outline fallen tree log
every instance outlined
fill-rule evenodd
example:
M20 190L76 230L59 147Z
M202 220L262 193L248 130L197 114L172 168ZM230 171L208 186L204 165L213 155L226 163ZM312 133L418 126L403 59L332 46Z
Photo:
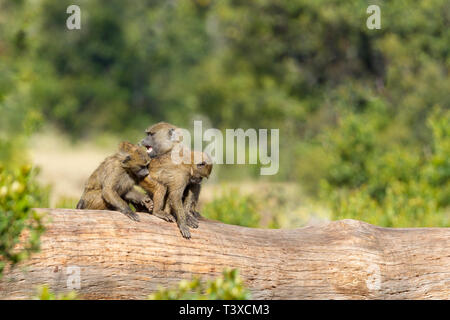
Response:
M38 209L52 218L41 240L41 251L11 270L7 269L0 283L0 299L25 299L35 295L37 286L47 284L53 292L70 292L74 277L79 277L79 294L85 299L143 299L157 289L158 285L172 286L182 279L190 279L194 274L207 278L218 276L225 267L238 268L254 299L450 299L450 228L426 228L400 229L382 228L354 220L345 220L326 223L322 225L291 230L254 229L230 225L204 219L200 221L199 229L192 230L192 239L188 240L182 238L175 224L165 222L147 214L139 213L142 222L134 222L117 212L103 211L48 209Z

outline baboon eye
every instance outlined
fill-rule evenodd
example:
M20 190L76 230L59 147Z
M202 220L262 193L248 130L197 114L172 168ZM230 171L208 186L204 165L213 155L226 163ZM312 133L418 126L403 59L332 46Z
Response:
M123 163L125 163L131 160L131 156L129 155L128 155L123 159Z
M207 165L206 164L206 162L204 161L200 163L199 162L198 167L200 167Z

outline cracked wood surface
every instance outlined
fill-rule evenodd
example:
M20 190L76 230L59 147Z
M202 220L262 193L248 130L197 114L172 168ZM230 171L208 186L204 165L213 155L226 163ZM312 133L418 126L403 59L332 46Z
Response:
M51 221L41 239L41 251L23 263L11 270L7 268L0 282L0 299L26 299L35 295L37 286L47 284L55 293L68 292L78 266L80 283L79 295L87 299L144 299L160 285L165 287L175 285L180 279L190 279L194 274L207 278L218 276L225 267L238 268L254 299L450 299L450 228L418 228L404 229L382 228L354 220L345 220L326 223L322 225L291 230L254 229L224 224L214 221L201 219L199 229L191 230L193 239L187 240L182 238L175 223L166 222L144 213L139 213L142 222L132 221L119 212L58 209L38 209L47 213Z

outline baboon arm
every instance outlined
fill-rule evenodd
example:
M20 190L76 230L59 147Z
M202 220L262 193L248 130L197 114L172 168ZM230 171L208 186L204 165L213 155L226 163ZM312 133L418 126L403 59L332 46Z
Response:
M184 207L187 212L190 212L194 210L198 202L201 186L200 184L189 184L187 188L187 194L185 199L184 200Z
M102 191L102 197L106 203L107 203L113 208L122 212L128 212L132 211L130 207L128 205L119 195L116 191L111 188L104 188Z
M145 195L134 189L133 189L124 195L125 200L132 202L134 204L142 204L144 200L145 196Z
M153 179L149 176L148 176L140 182L139 185L140 186L149 194L153 196L155 192L156 189L160 183Z
M124 199L129 202L133 203L133 204L137 211L152 212L153 210L153 202L151 198L146 194L144 194L133 188L134 189L130 190L126 195L125 193Z
M169 190L168 200L170 203L171 208L172 208L176 215L178 224L185 224L186 220L185 210L184 209L182 201L183 192L184 190L180 188L176 188L176 189Z

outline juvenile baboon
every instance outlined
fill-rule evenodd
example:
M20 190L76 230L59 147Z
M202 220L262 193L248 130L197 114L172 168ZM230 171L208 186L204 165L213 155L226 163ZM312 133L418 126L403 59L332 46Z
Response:
M191 177L190 181L185 190L183 197L183 204L186 212L192 215L196 219L200 218L200 213L196 209L198 202L201 189L201 183L204 178L208 178L212 170L212 160L207 153L199 153L199 159L203 159L200 161L206 162L206 164L203 168L197 166L198 173L200 174L200 177L197 176Z
M145 131L146 137L139 142L140 145L146 148L148 154L151 158L155 158L171 152L173 148L180 144L181 136L177 131L177 127L166 122L160 122L149 127ZM154 193L158 188L159 183L148 175L139 185L149 194L153 196ZM166 218L165 220L174 221L173 218L171 219Z
M171 213L171 209L175 213L177 224L183 237L190 238L189 226L194 228L198 228L198 222L196 218L192 213L198 200L200 189L200 184L203 178L208 178L212 169L212 162L208 155L202 152L188 150L184 148L183 152L189 152L191 160L180 164L173 161L171 152L151 160L149 179L150 177L152 184L147 186L153 195L154 207L153 214L158 217L171 222L175 220ZM183 204L183 197L185 194L184 205Z
M88 179L82 196L77 205L77 209L85 209L104 210L109 209L119 211L123 213L133 220L139 221L138 215L128 206L130 202L138 209L145 208L151 212L153 208L153 203L150 197L141 193L133 188L149 174L148 168L150 160L145 148L134 145L128 142L122 142L119 146L119 151L112 156L106 158Z
M170 222L176 221L171 214L171 208L175 213L175 215L181 217L177 222L185 234L189 233L188 228L184 226L187 224L194 228L198 227L198 222L196 218L200 216L195 210L200 191L200 183L203 177L195 176L195 173L199 173L203 164L199 164L199 168L192 174L186 186L184 181L180 184L182 185L179 192L183 192L184 213L180 205L171 206L169 202L165 203L165 197L169 198L167 191L167 185L169 180L176 184L176 179L171 178L172 175L179 177L178 171L183 172L182 176L185 176L186 166L180 170L173 162L169 161L172 149L180 145L181 141L181 135L178 131L176 126L165 122L161 122L149 127L146 131L146 137L139 143L146 148L150 157L154 158L150 164L150 171L153 171L153 175L149 175L139 184L146 192L152 195L155 203L153 214L158 217ZM212 168L210 159L208 156L209 164L202 170L210 170L203 175L208 177ZM159 174L156 171L164 172L164 177L158 178ZM163 171L161 164L165 162L167 166ZM159 183L158 179L162 179L163 183ZM183 221L185 216L186 223Z
M174 147L180 143L181 135L177 131L177 127L171 124L164 122L160 122L146 129L146 137L141 140L140 144L147 149L148 155L152 158L165 154L171 151Z

